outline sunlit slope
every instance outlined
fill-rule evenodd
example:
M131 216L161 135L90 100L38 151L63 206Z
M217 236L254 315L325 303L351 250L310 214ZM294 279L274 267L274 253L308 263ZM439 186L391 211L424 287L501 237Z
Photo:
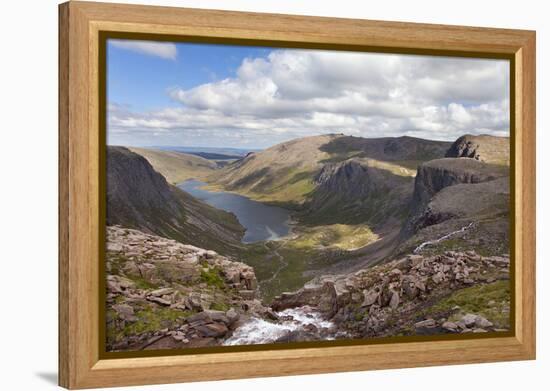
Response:
M152 165L155 170L163 175L169 183L176 184L191 178L200 179L208 175L218 167L214 161L208 160L202 157L184 153L146 148L129 147L128 149L144 157Z

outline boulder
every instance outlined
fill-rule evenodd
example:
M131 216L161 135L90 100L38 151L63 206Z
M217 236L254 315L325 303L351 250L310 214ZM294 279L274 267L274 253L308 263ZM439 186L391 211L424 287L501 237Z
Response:
M475 321L475 325L479 328L485 328L492 327L493 325L493 323L483 317L478 315Z
M149 296L148 295L147 300L164 306L169 306L173 303L170 300L162 298L163 297Z
M222 322L226 324L230 324L229 320L224 311L208 310L204 312L215 322Z
M225 314L228 320L230 325L231 325L238 321L240 317L239 313L235 310L236 309L231 308Z
M127 321L136 321L137 319L134 313L134 308L129 305L125 304L116 304L112 306L112 307L120 318Z
M397 291L393 291L389 304L391 308L395 310L398 306L400 302L400 299L399 294Z
M466 314L461 319L465 326L470 328L476 324L476 321L478 317L478 315L472 314Z
M362 307L366 307L370 306L376 302L378 300L380 293L378 288L373 288L373 289L367 292L366 290L364 293L364 300L362 304Z
M450 331L455 332L457 331L459 327L456 323L448 321L447 321L443 323L441 327L446 330Z
M155 296L161 296L168 295L174 293L175 290L172 288L162 288L160 289L155 290L151 292L150 291L150 295Z
M253 290L239 290L239 294L242 298L244 300L253 300L255 297L255 291Z
M414 325L416 329L427 328L434 328L436 327L436 323L435 320L430 318L416 323Z
M224 323L212 323L196 327L196 331L203 337L215 337L215 338L223 336L229 331L227 327Z
M203 324L210 323L212 322L212 318L210 316L209 312L205 311L203 311L190 316L186 319L187 323L192 324Z

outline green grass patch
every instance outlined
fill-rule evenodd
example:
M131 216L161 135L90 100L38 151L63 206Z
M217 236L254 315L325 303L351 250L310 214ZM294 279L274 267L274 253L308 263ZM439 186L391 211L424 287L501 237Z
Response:
M425 310L425 315L443 313L451 311L454 306L460 306L460 312L450 319L457 320L464 314L469 313L479 314L494 323L496 327L503 328L510 328L510 280L504 280L488 284L483 284L474 286L457 291L433 306Z
M318 247L331 247L344 250L350 250L362 247L377 240L378 236L366 225L356 225L333 224L321 226L304 228L297 238L289 242L287 246L297 249L310 249Z
M211 310L222 311L227 311L231 308L230 307L228 304L220 302L214 302L216 303L212 303L210 307Z
M138 319L136 322L128 323L121 329L114 327L107 327L107 336L109 343L115 343L121 340L125 337L142 334L142 333L158 331L164 328L172 328L183 323L184 319L191 315L192 311L184 311L175 309L160 307L148 306L134 313ZM107 315L109 319L116 319L116 312L112 310L108 310Z
M205 283L210 287L214 287L220 289L224 289L225 285L223 280L220 274L220 270L216 268L202 268L200 276L201 281Z

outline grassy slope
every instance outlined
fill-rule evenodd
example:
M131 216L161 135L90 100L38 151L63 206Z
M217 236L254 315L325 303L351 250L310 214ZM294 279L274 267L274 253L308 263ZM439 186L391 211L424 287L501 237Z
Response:
M477 285L457 291L424 311L422 316L437 318L444 314L453 314L449 317L449 321L457 321L461 319L464 314L471 313L478 314L490 320L499 328L510 328L510 280L502 280L487 284Z
M156 171L162 174L169 183L176 184L192 178L197 179L201 179L210 174L217 168L217 163L198 156L172 151L166 151L144 148L129 147L128 149L146 158Z
M319 148L331 140L332 136L317 136L303 138L276 145L263 151L252 154L241 160L227 166L210 176L209 181L213 183L215 188L236 192L262 202L278 203L293 207L300 206L306 199L308 194L314 189L313 176L321 167L320 161L329 157L327 153L322 152Z

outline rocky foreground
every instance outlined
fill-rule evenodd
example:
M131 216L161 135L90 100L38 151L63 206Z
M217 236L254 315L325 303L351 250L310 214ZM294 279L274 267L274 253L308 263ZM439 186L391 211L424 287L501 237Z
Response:
M474 252L454 252L429 256L415 254L350 274L325 276L314 279L298 291L279 295L268 308L258 298L256 275L250 266L229 259L214 252L134 230L111 225L107 230L107 345L109 351L153 349L170 349L224 345L306 341L342 338L368 338L389 336L504 331L510 328L509 255L484 257Z
M444 333L460 333L498 331L509 330L509 297L509 255L484 257L474 252L455 252L449 251L444 254L432 256L412 255L348 275L326 276L315 279L296 292L283 294L274 300L272 308L276 311L305 306L310 306L320 312L326 320L330 320L344 338L363 338L405 335L424 335ZM317 330L313 329L295 336L300 340L319 340Z
M106 267L107 271L107 351L153 349L168 349L219 345L236 328L250 317L261 318L270 316L271 310L263 306L257 298L257 280L252 268L242 263L231 261L217 253L138 231L110 225L107 229Z

